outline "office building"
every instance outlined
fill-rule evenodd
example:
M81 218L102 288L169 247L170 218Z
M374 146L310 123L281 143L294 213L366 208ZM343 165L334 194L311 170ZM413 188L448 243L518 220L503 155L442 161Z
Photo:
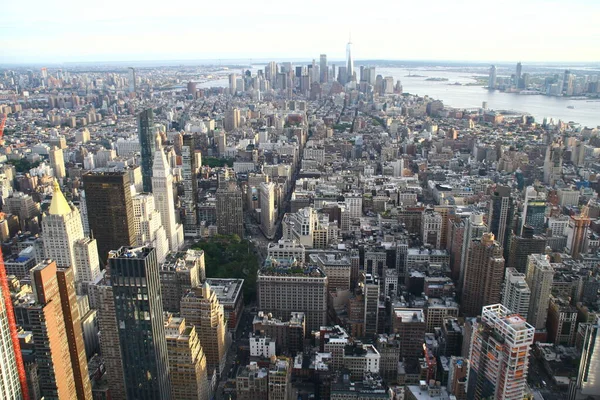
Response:
M277 210L275 204L275 185L271 182L262 182L260 185L260 201L261 229L264 235L269 239L273 239L275 235L275 224L277 217Z
M19 354L17 355L12 341L8 315L9 311L6 306L4 296L0 296L0 345L3 350L0 353L0 369L2 372L0 375L0 398L10 400L21 400L23 397L17 364L17 356L21 356L19 348Z
M523 234L523 227L527 225L533 228L535 234L544 234L546 217L546 194L541 191L537 191L534 187L530 186L525 189L525 197L523 210L521 220L521 226L518 233Z
M198 166L196 165L195 148L195 140L193 135L189 134L183 135L182 158L183 196L184 219L183 220L185 236L189 236L194 237L198 235L197 204L197 195L198 191L197 172Z
M504 248L508 250L508 240L511 236L512 230L512 224L514 216L514 209L515 207L514 200L511 195L511 191L510 187L504 186L497 186L492 196L490 210L489 208L488 223L490 232L494 234L499 244Z
M522 317L500 304L494 304L483 307L481 319L477 324L479 329L474 330L471 344L469 364L467 394L469 398L480 400L490 398L508 400L523 400L526 389L530 347L533 343L535 329Z
M600 345L599 324L584 324L583 329L583 342L582 351L577 379L577 387L583 399L587 396L592 396L596 397L600 396L600 358L599 360Z
M156 149L156 133L154 127L154 114L152 109L148 108L139 113L137 118L138 128L138 136L141 152L141 161L143 185L144 192L152 192L152 168L154 156Z
M99 169L87 173L82 176L84 186L86 193L86 204L88 212L88 220L91 233L98 243L98 252L101 263L106 261L109 251L117 249L123 246L133 246L136 242L133 207L129 174L124 171L112 171Z
M164 325L162 301L160 293L159 270L155 249L144 247L123 247L111 252L108 261L115 306L123 364L124 379L127 398L152 399L171 399L170 371L169 367Z
M170 371L172 390L172 399L183 400L209 400L210 385L207 374L207 361L195 327L186 323L185 319L169 316L165 322L165 329Z
M236 94L237 90L237 77L235 73L232 73L228 75L229 83L229 93L233 96Z
M275 343L276 349L279 354L283 353L294 354L303 350L304 339L306 335L305 322L305 315L301 312L297 312L291 313L289 320L282 320L274 317L269 313L259 311L253 320L253 324L252 331L261 335L272 339Z
M488 231L488 228L483 221L483 214L470 214L464 222L464 226L462 246L455 250L461 251L458 286L460 290L464 285L464 281L466 276L465 273L467 269L468 253L473 240L482 238L483 234Z
M361 276L361 288L364 301L364 312L363 323L364 329L363 336L368 337L372 337L379 332L379 309L380 287L378 276L367 273Z
M329 79L327 59L327 55L325 54L321 54L320 57L320 82L323 83L327 83Z
M35 299L35 303L29 306L28 313L33 334L35 352L38 365L40 390L44 398L52 399L67 398L92 399L91 384L89 379L79 311L76 300L74 273L72 268L64 268L58 269L55 261L45 260L31 270L31 281Z
M225 321L227 325L227 329L231 331L236 331L240 321L241 321L244 309L243 289L244 279L230 279L208 278L205 281L216 295L217 299L223 308Z
M518 62L516 66L515 82L515 86L518 88L523 88L522 81L522 66L521 62Z
M489 77L488 88L491 89L495 89L497 84L497 70L495 65L490 66Z
M452 356L450 359L450 364L449 368L447 389L449 394L454 396L458 400L467 400L467 376L469 367L468 366L469 364L467 359L460 357Z
M392 328L400 343L400 358L419 358L423 357L423 346L425 333L427 329L427 325L425 319L425 314L422 309L410 308L394 308L392 312Z
M528 255L528 263L526 276L526 280L531 292L527 321L537 330L545 329L549 303L553 279L554 271L546 255L540 254Z
M328 277L328 290L334 292L337 290L341 291L350 290L351 284L351 269L352 267L350 257L347 255L334 253L336 254L311 254L309 258L311 263L319 267Z
M169 312L178 313L180 310L180 303L183 296L192 288L198 287L206 280L205 271L204 251L190 249L185 252L173 252L168 254L164 263L160 265L160 276L161 292L164 310Z
M161 220L161 215L155 205L154 197L152 193L141 193L135 195L132 200L134 215L134 224L136 235L136 246L140 246L151 247L155 249L158 264L163 262L169 249L169 245L164 227Z
M267 259L263 268L259 270L257 282L258 288L258 303L259 309L266 313L270 313L276 318L286 318L293 312L301 311L305 313L305 321L307 336L311 331L315 331L327 323L327 277L321 270L314 266L302 266L298 264L287 264L271 259Z
M292 385L291 381L292 375L292 360L285 357L278 357L271 361L268 373L268 400L289 400L292 396Z
M73 267L77 283L91 282L97 275L99 268L98 252L96 242L84 236L83 227L79 211L76 207L69 205L61 191L57 181L55 181L53 197L48 212L42 220L42 231L45 257L56 261L57 266L62 268Z
M578 309L570 303L570 298L551 295L548 307L548 316L547 323L548 341L557 345L573 346L575 343L575 338L578 316Z
M518 236L515 234L511 235L509 255L506 266L514 268L521 273L525 273L527 268L528 260L528 256L531 254L545 254L547 241L545 236L534 234L534 230L531 226L525 225L522 230L522 234Z
M543 181L547 184L554 185L557 180L561 179L562 175L563 149L561 145L557 143L553 143L547 147L545 157L543 168Z
M305 259L305 247L301 244L295 240L289 240L281 239L276 243L273 242L268 244L267 249L267 257L271 257L275 259L294 259L304 263Z
M502 300L502 304L507 308L522 316L523 318L527 319L531 294L531 293L526 281L526 275L517 271L515 268L506 268L504 282L504 286Z
M464 284L462 288L461 301L461 312L466 316L477 316L484 305L499 303L501 299L501 284L504 273L504 259L502 255L502 248L494 238L493 233L485 233L481 239L472 240L469 246L465 265Z
M241 191L235 182L225 182L220 185L216 192L216 207L217 227L219 235L236 235L242 239L244 236L244 228L243 203Z
M566 249L574 259L578 259L585 251L586 241L588 237L588 233L591 222L591 220L587 215L587 205L579 215L571 216L569 222L567 229L567 244Z
M129 86L128 87L129 93L136 93L137 87L136 77L136 73L135 68L129 66L128 71L129 71L128 78L128 82Z
M355 73L354 68L354 64L352 52L352 43L353 42L349 41L346 48L346 67L347 81L342 83L352 82L354 74Z
M215 293L206 282L200 287L192 288L185 294L181 300L180 309L181 316L186 319L187 323L195 327L206 356L209 373L215 370L219 376L225 366L228 345L227 330L223 307L219 302Z
M155 151L152 175L152 187L156 208L160 213L162 225L164 226L169 244L170 251L178 251L183 244L184 237L183 230L183 226L177 222L175 211L175 198L173 190L173 177L170 166L162 149Z
M423 244L428 244L432 246L436 249L440 249L442 240L442 231L443 219L441 214L432 210L426 210L423 214L421 226L421 235Z
M55 178L62 182L62 181L66 176L64 157L62 148L54 146L48 151L51 166L54 172Z

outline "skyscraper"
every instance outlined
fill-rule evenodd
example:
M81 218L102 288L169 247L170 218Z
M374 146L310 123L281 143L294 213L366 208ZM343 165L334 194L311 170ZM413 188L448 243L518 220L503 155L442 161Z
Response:
M481 321L477 322L478 328L474 330L471 343L468 378L467 395L469 399L481 400L491 398L501 400L522 400L526 386L529 358L529 351L534 339L534 328L526 322L524 318L513 312L500 304L496 304L483 307Z
M507 262L507 267L512 267L521 273L526 273L528 261L528 256L531 254L541 254L545 253L546 245L547 242L545 236L538 235L534 235L534 229L527 225L523 226L522 235L518 236L514 234L511 236L509 254Z
M215 293L206 282L202 287L192 288L181 298L180 309L181 315L189 324L194 326L199 335L200 342L206 355L208 367L211 371L216 369L218 376L222 372L226 362L227 344L227 330L224 318L224 310Z
M63 152L62 148L57 147L53 146L51 150L49 150L49 157L51 165L54 171L54 175L56 179L63 180L66 176L64 158Z
M352 43L350 39L349 41L346 48L346 53L347 59L346 66L347 82L351 82L353 80L354 70L354 64L352 54Z
M237 78L235 73L231 73L228 77L229 81L229 91L232 96L233 96L236 94L237 90Z
M129 67L129 78L128 76L129 84L129 92L131 93L135 93L137 88L136 77L136 73L135 68L131 67Z
M490 231L497 239L498 243L506 249L508 249L508 238L510 238L511 232L511 227L514 215L514 209L515 207L513 198L511 196L511 189L507 186L498 186L492 196L491 202L491 206L489 210L488 222Z
M22 394L16 357L12 341L9 323L8 310L5 303L4 296L0 296L0 348L3 348L0 352L0 382L0 398L10 400L18 400L22 399Z
M578 259L581 254L585 252L585 245L588 235L588 231L592 220L587 215L587 205L578 216L570 216L570 218L567 230L567 244L566 248L569 253L574 259Z
M484 223L482 214L471 214L466 220L464 229L462 247L460 247L462 253L460 260L461 263L459 271L459 288L463 287L468 258L468 251L473 240L481 238L488 228Z
M529 288L526 282L526 278L525 274L519 272L514 268L507 268L505 272L503 296L502 297L502 304L509 309L512 310L527 320L529 305L531 293Z
M242 238L244 237L243 214L243 205L242 194L240 190L234 182L225 182L219 185L216 194L216 214L218 233L228 235L235 234Z
M518 88L522 88L522 82L521 84L522 76L522 66L521 62L518 62L516 66L515 82L515 86Z
M99 271L98 251L96 241L85 237L81 217L78 209L67 202L55 180L53 197L48 212L42 220L42 233L45 257L56 261L58 267L73 267L76 281L78 284L92 281Z
M489 75L489 79L488 88L491 89L495 89L497 84L497 70L495 65L492 65L490 68Z
M320 82L323 83L327 83L329 79L329 74L327 60L327 55L325 54L321 54L320 57Z
M527 225L533 228L534 234L542 234L545 228L546 210L547 206L545 193L540 191L538 192L534 187L530 186L525 189L525 197L523 210L521 220L521 226L518 233L523 234L523 227Z
M184 222L184 232L186 236L196 236L198 233L197 208L197 194L198 190L196 157L195 156L195 140L193 135L186 133L183 137L182 156L182 172L184 185L183 204L185 213Z
M152 192L152 168L156 144L156 135L154 127L154 114L152 108L147 108L138 114L138 138L140 143L141 153L141 161L143 185L143 190L146 192Z
M152 181L152 185L156 208L160 213L162 225L164 226L169 244L169 249L177 252L183 243L183 227L176 220L174 203L173 182L173 176L165 155L162 149L157 149L155 153L155 157L153 165Z
M467 254L467 260L465 264L464 283L462 288L461 305L461 310L465 316L473 317L478 315L484 305L499 303L501 299L501 284L504 273L504 259L502 255L502 248L496 240L495 242L493 233L485 233L481 239L475 239L470 242Z
M82 178L86 194L86 204L88 212L88 219L91 232L98 242L98 252L101 262L105 262L109 251L117 249L123 246L132 246L136 243L133 207L131 193L129 174L123 171L114 171L98 169L84 174Z
M171 399L171 385L163 315L162 301L160 292L159 271L155 249L144 247L122 247L118 250L112 251L108 260L116 313L116 317L124 369L124 376L127 398L134 399L154 399L158 400Z
M34 267L31 271L31 280L36 302L28 308L28 314L32 328L34 344L39 371L39 382L42 395L49 399L69 398L86 399L92 399L91 386L88 374L85 351L75 291L73 268L59 269L53 260L46 260Z
M136 234L136 245L139 246L153 247L156 251L156 257L159 264L163 262L169 249L168 241L164 227L161 220L161 214L156 208L153 193L141 193L136 195L132 198L134 213L134 223Z
M561 179L562 174L563 154L563 150L562 145L557 143L553 143L547 147L545 157L543 169L543 181L547 184L554 185L557 179Z
M261 218L261 228L265 236L269 239L273 239L275 234L275 223L277 215L277 212L275 208L275 185L271 182L264 182L260 184L260 196Z
M584 396L600 396L600 324L583 324L583 344L577 380L577 388L581 391L582 398L587 398Z
M167 346L171 373L172 389L172 398L179 400L209 400L209 384L207 376L207 361L195 327L186 322L185 318L178 318L170 316L167 320L165 325Z
M548 311L551 290L554 275L554 271L546 255L538 254L533 254L528 256L528 263L526 276L526 280L531 292L527 321L536 329L545 329Z

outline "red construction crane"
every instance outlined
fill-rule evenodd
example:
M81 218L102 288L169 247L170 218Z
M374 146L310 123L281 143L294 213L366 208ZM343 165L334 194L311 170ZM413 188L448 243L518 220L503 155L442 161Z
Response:
M0 248L0 288L2 292L9 328L12 343L15 355L16 362L23 398L25 400L30 400L25 369L20 346L15 316L5 267L1 247ZM6 115L3 115L0 124L0 139L2 139L6 120Z

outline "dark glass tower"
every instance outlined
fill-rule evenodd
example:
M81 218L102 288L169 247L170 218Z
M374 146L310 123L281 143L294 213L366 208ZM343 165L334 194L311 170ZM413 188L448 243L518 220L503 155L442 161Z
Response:
M492 202L488 218L488 222L490 230L494 235L499 244L505 249L504 257L508 258L509 241L512 231L512 227L514 218L515 204L514 200L511 195L511 191L509 187L505 186L498 186L492 197L491 202Z
M138 116L138 134L141 151L141 162L143 185L143 190L146 192L152 192L152 169L155 150L155 142L154 119L153 110L149 108L140 113Z
M114 298L118 331L124 368L124 379L128 399L153 399L160 400L171 399L171 389L168 360L159 277L159 269L154 248L142 247L137 248L123 247L118 250L112 251L109 257L110 276Z
M86 202L90 231L97 241L98 245L98 253L101 260L105 263L109 251L117 249L123 246L131 246L136 244L133 207L130 185L130 181L128 173L124 171L111 171L98 169L82 175L83 182L86 193Z

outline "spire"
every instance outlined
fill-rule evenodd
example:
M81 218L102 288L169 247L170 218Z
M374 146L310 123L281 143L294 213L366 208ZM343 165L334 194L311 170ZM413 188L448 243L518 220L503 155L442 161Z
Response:
M49 209L49 215L65 215L69 214L72 210L62 192L59 185L56 179L53 184L53 195L51 203Z
M162 177L162 178L170 176L170 166L164 153L162 148L158 148L155 152L153 164L153 169L152 173L153 177Z

